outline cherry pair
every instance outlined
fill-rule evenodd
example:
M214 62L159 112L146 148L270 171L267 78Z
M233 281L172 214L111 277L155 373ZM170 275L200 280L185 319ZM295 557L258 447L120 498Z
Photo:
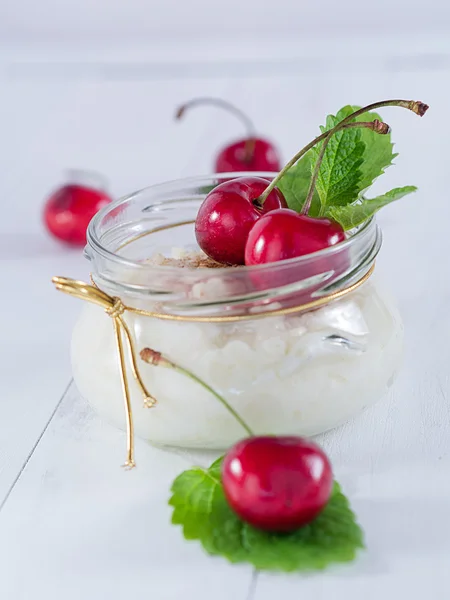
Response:
M257 177L243 177L224 182L211 191L201 206L196 219L195 229L197 241L205 253L218 262L226 264L237 264L256 265L273 262L309 254L335 244L345 239L344 231L340 225L328 219L313 218L288 209L282 193L275 186L262 203L261 196L268 188L270 181Z

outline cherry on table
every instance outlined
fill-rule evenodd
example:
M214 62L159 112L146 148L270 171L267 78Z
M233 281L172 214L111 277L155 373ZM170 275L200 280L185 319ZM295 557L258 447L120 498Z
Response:
M194 106L206 104L211 104L222 108L232 113L239 118L244 125L247 131L247 136L228 145L221 150L215 161L215 172L219 173L234 172L256 171L263 172L278 172L281 167L280 157L273 143L256 135L256 131L253 123L246 114L230 103L222 99L205 97L206 98L196 98L184 104L177 110L176 117L181 118L188 109Z
M65 243L76 246L83 246L86 242L86 233L88 225L93 216L104 206L112 201L111 197L103 190L103 180L97 174L75 171L71 171L65 184L53 192L46 202L44 209L44 221L47 228L52 235Z
M333 484L332 470L328 459L322 450L313 442L296 436L256 436L244 440L236 444L225 456L222 471L222 480L225 497L232 508L241 519L260 529L277 532L286 532L295 530L313 520L325 507L330 497Z
M247 237L251 228L260 217L268 212L286 206L285 199L279 190L275 188L269 195L262 206L258 202L258 198L267 187L269 182L263 178L248 176L226 181L214 188L206 197L199 209L195 224L195 233L198 244L206 254L216 261L226 264L244 264L244 256Z

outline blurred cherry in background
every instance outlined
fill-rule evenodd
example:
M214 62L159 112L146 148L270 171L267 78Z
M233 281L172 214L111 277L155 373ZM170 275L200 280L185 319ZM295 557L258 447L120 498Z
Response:
M176 113L176 118L180 120L187 110L195 106L208 105L213 105L223 109L235 115L243 124L247 132L247 136L224 147L216 157L214 165L214 173L257 171L264 172L278 172L281 168L281 161L277 150L271 142L256 135L256 130L250 118L242 111L230 103L219 98L202 97L195 98L180 106Z
M69 245L76 246L84 246L86 242L86 233L88 225L93 216L104 206L113 200L106 191L106 180L100 175L93 172L72 170L67 172L66 180L64 184L53 192L45 203L44 212L44 222L49 232L55 237Z

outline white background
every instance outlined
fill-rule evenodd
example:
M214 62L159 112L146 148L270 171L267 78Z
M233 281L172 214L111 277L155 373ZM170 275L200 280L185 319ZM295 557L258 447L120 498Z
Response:
M149 36L176 38L181 34L187 40L190 35L202 36L220 34L224 36L248 33L259 35L267 33L305 35L316 35L340 32L351 35L357 31L382 35L388 32L399 33L424 31L433 32L446 30L450 10L447 3L437 0L424 3L419 0L379 0L371 5L355 0L338 3L327 0L320 0L316 2L296 2L289 0L262 3L255 0L230 0L226 2L199 0L182 1L178 0L101 0L94 2L87 0L47 0L37 3L32 0L22 0L3 4L0 32L14 41L32 38L39 40L78 40L99 37L103 40L140 38L147 40Z
M148 2L11 2L0 1L0 202L1 347L0 364L0 598L7 600L105 599L134 598L263 600L270 597L355 599L448 598L450 551L448 509L450 498L449 322L448 199L448 102L450 65L449 8L444 2L383 2L361 8L356 2L277 3L184 1ZM407 327L404 370L388 397L355 421L320 438L367 534L367 550L354 565L311 577L266 575L207 557L197 545L184 542L178 530L169 525L168 492L172 478L191 463L189 457L165 453L138 442L138 469L128 475L117 468L123 459L124 435L97 419L70 385L69 342L71 328L80 307L77 301L55 294L49 282L53 274L87 278L90 269L78 251L70 251L47 237L39 220L44 197L60 180L64 168L93 168L106 176L114 196L169 178L209 172L216 149L242 131L238 122L209 108L193 112L181 123L173 123L174 107L192 96L209 94L228 98L250 113L262 133L275 140L286 159L315 134L325 115L348 103L365 103L388 97L412 97L432 105L424 120L393 108L384 112L401 156L376 186L376 192L398 185L417 184L419 193L385 210L380 218L386 238L376 270L396 294Z

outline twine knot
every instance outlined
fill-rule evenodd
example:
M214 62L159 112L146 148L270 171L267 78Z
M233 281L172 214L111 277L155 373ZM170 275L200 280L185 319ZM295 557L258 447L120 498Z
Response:
M122 315L125 311L125 307L120 298L116 297L113 298L114 302L111 307L105 308L105 312L112 318L116 318Z

